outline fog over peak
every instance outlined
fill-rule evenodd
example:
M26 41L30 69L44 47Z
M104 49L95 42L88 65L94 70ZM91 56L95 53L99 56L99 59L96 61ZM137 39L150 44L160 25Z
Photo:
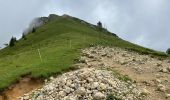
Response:
M13 35L19 38L22 34L23 30L27 28L29 24L35 17L46 16L52 13L60 15L66 14L77 17L84 20L89 22L95 24L100 20L109 30L115 33L120 37L124 39L140 45L148 47L154 49L164 51L170 46L168 43L170 42L170 20L169 22L170 15L169 10L170 12L170 5L169 7L170 1L168 0L111 0L94 0L90 1L84 0L45 0L14 0L16 1L10 0L0 0L0 11L1 15L0 20L0 46L1 48L5 42L6 44Z

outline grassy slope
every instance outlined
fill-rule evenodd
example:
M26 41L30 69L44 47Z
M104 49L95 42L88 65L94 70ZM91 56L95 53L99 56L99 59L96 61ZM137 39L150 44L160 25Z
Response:
M37 29L35 33L31 33L27 35L27 40L22 39L17 42L16 46L12 48L8 47L0 51L0 90L2 90L7 87L14 82L19 79L21 75L24 75L30 73L34 77L48 77L53 74L60 73L67 70L71 69L71 65L74 63L74 59L80 56L80 49L87 47L91 44L101 45L114 46L120 47L123 48L129 48L129 49L137 51L141 53L152 53L158 55L163 55L163 54L141 47L115 37L110 34L106 32L101 32L94 28L93 28L86 24L80 23L80 21L75 19L59 17L56 17L51 21L41 27ZM40 60L37 49L40 49L43 61Z

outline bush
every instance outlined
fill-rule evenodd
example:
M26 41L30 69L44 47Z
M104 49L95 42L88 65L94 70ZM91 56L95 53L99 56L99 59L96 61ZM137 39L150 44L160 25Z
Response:
M122 100L122 99L117 97L112 94L108 94L110 95L107 95L106 100Z
M166 52L168 54L170 54L170 48L168 48Z

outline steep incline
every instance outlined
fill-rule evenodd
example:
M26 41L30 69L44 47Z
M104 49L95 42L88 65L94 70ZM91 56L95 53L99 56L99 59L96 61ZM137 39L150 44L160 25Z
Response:
M63 72L74 69L72 66L80 55L81 49L92 46L97 45L110 46L114 46L128 49L139 52L139 53L157 55L162 56L166 56L165 54L148 49L131 43L123 40L119 38L114 34L109 32L105 29L100 29L96 26L81 20L67 15L62 16L52 15L48 16L50 17L43 17L42 19L44 23L41 27L36 28L35 32L31 32L27 34L25 39L21 39L16 43L14 47L7 47L0 51L0 91L2 91L13 83L17 82L17 80L20 80L21 76L29 75L35 78L47 78L52 75L56 74L60 74Z

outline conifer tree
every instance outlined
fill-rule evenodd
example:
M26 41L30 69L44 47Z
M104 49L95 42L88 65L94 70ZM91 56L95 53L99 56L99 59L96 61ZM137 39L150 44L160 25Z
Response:
M99 21L97 24L98 27L101 32L103 28L103 27L101 22Z
M23 32L22 37L22 39L26 40L27 39L25 34Z
M33 26L32 33L35 33L36 31L36 30Z
M14 37L12 37L9 43L9 46L12 47L16 44L14 43L17 42L17 39Z

